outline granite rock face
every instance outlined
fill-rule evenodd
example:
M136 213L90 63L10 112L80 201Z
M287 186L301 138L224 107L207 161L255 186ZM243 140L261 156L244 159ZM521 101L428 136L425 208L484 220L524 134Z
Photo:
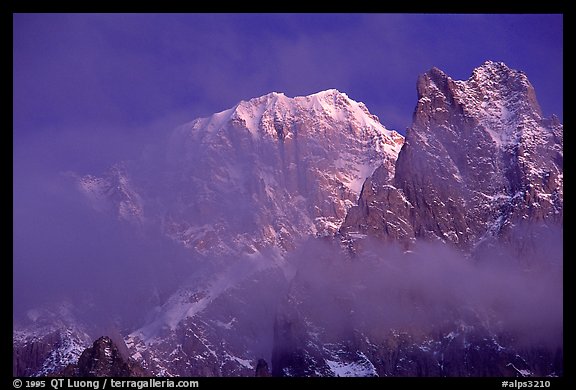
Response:
M345 234L367 234L385 239L410 241L416 239L439 239L469 252L487 240L511 238L514 226L529 224L561 225L563 212L563 127L556 118L543 118L532 86L524 73L508 68L505 64L488 61L474 71L469 79L464 81L453 80L436 67L420 76L417 83L418 99L412 126L408 129L404 146L398 157L395 176L382 175L378 169L365 183L358 205L349 212L341 230Z
M130 358L127 354L122 352L112 340L112 339L106 336L96 339L92 345L83 351L79 358L77 363L68 366L57 375L68 377L144 377L151 375L141 367L137 362Z

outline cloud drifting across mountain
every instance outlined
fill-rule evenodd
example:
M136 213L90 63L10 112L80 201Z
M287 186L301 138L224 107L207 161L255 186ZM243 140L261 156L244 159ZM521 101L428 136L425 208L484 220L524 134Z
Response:
M513 334L519 344L525 346L545 345L555 348L562 345L563 300L562 231L554 230L548 232L530 266L526 265L525 258L514 255L513 251L503 245L492 253L472 258L441 243L419 242L407 253L398 245L368 239L361 254L350 257L328 242L311 240L290 256L298 267L292 291L301 315L308 320L323 327L323 331L332 335L360 332L370 335L384 332L388 329L403 329L423 333L455 330L454 323L470 326L481 325L494 332ZM497 260L494 252L501 252Z

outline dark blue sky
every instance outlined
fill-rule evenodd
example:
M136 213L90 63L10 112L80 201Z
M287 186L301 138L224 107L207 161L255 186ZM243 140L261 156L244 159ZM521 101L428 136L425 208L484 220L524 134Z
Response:
M308 14L14 14L14 148L15 170L19 159L61 169L87 169L100 168L119 158L136 156L143 143L154 142L179 124L229 108L239 101L276 91L292 96L304 95L330 88L337 88L368 107L388 128L402 131L409 126L416 101L416 78L435 65L455 79L467 79L474 68L487 59L503 61L513 68L525 71L534 86L545 115L557 114L562 119L563 71L563 17L558 15Z

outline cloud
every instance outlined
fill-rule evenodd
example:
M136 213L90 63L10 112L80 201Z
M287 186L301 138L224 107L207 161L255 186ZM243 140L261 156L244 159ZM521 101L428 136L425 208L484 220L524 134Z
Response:
M520 345L561 344L563 315L562 301L562 256L545 256L538 258L531 268L526 268L524 260L514 255L512 250L501 245L502 256L496 262L487 257L471 258L445 245L419 241L412 252L405 253L397 245L374 242L367 244L368 250L350 258L344 256L338 247L321 241L311 241L290 257L299 266L292 288L293 302L299 302L299 312L308 319L324 327L327 334L337 335L354 329L369 333L389 329L415 329L423 334L444 329L452 330L459 324L470 326L481 326L497 334L512 334ZM541 243L542 254L558 253L557 247L563 245L560 236L554 230L550 236L556 238Z

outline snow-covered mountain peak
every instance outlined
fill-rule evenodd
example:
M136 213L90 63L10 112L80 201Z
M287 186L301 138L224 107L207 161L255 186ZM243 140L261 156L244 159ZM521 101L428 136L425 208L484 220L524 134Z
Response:
M528 135L537 137L541 132L542 113L533 87L524 72L512 69L502 62L487 61L474 70L468 80L454 80L436 67L419 76L417 85L419 99L415 117L422 137L429 129L434 133L439 129L453 127L455 121L474 120L485 135L492 139L495 146L506 148L517 144ZM436 134L426 134L427 139L438 134Z
M305 109L312 110L316 110L324 113L334 120L339 121L353 120L359 124L376 128L381 127L385 134L391 135L393 132L385 128L380 122L377 116L371 114L365 104L351 99L347 94L334 89L329 89L311 95L295 97L294 100L296 104Z
M395 131L388 129L381 124L378 117L370 113L364 103L355 101L346 94L335 89L329 89L314 94L291 98L282 93L274 92L245 101L240 102L232 108L215 114L210 117L198 119L182 127L184 133L191 130L202 138L208 133L217 133L225 127L231 125L240 130L248 130L254 139L264 138L282 140L293 138L298 130L298 126L305 122L313 122L317 125L308 129L326 134L326 128L334 128L334 123L349 124L355 133L366 132L372 133L375 137L381 140L381 148L395 157L398 153L403 143L403 137Z
M520 71L509 68L506 64L499 62L486 61L485 63L475 69L469 79L465 82L469 87L478 89L487 94L493 94L489 98L502 100L514 96L517 100L520 98L527 98L531 106L530 109L536 109L540 114L540 110L536 102L534 90L525 73ZM484 95L482 99L487 100L489 96Z
M511 77L520 79L525 82L529 84L528 79L523 71L518 70L510 68L503 62L487 60L481 65L474 69L472 73L472 78L492 78L498 80L498 79Z
M305 233L325 235L335 232L341 223L348 209L358 198L365 179L382 163L392 176L396 159L405 138L381 124L376 116L371 114L363 103L356 102L335 88L305 96L290 97L276 92L239 102L236 106L206 118L201 118L180 127L172 135L168 152L168 159L176 170L187 170L186 177L197 176L197 188L193 196L197 198L202 192L216 210L222 210L226 199L216 200L212 192L222 194L235 193L231 208L237 210L239 193L247 195L246 202L259 201L259 209L269 208L292 219L306 210L298 219L299 230L286 235L294 237ZM279 225L270 229L278 232L284 229ZM275 238L267 241L279 243ZM219 212L215 211L210 220Z
M535 90L524 72L512 69L501 62L486 61L483 65L475 69L469 79L465 81L455 81L458 87L455 92L456 99L470 114L478 119L497 146L504 147L517 144L528 133L535 137L541 130L542 112L536 98Z

